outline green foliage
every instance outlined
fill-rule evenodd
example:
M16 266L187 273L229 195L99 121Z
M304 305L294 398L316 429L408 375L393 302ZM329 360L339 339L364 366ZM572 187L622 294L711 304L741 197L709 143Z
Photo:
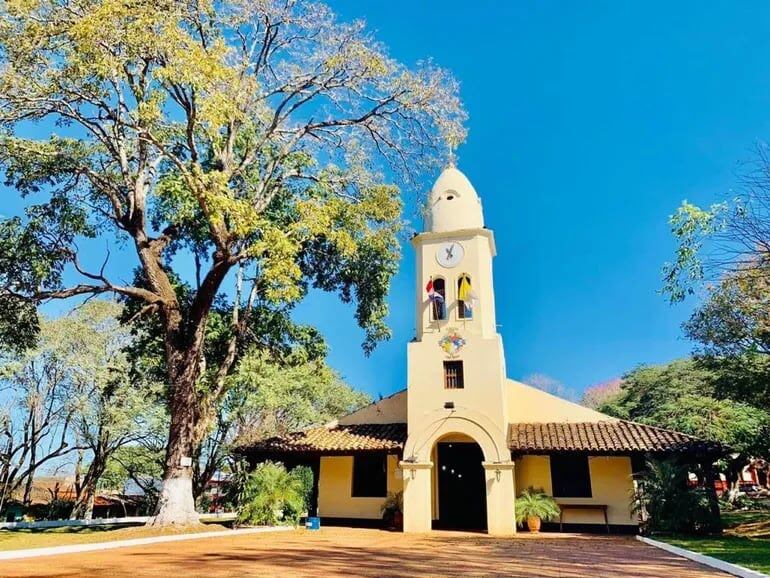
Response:
M144 497L140 510L143 515L150 515L154 512L158 497L158 480L162 478L164 453L161 446L153 448L143 445L135 444L121 447L112 454L107 461L107 466L100 480L101 487L113 490L122 491L126 484L130 482L144 492Z
M755 258L750 269L746 268L726 275L716 284L708 287L705 300L696 309L690 318L683 326L686 336L700 344L702 352L709 356L728 357L739 357L745 355L770 354L770 319L767 314L770 301L770 263L765 259Z
M465 140L465 116L452 75L424 60L411 69L390 57L361 22L342 23L324 3L268 1L130 2L123 0L6 0L0 7L0 164L8 185L27 201L24 216L0 221L0 339L22 348L33 343L37 328L34 307L49 300L111 293L127 300L128 319L145 318L136 336L150 346L136 374L164 377L173 414L169 455L194 455L215 421L238 361L252 346L272 354L275 343L321 342L312 330L289 323L290 309L313 289L331 292L353 307L366 354L389 335L386 296L399 259L403 188L423 190L421 180L441 166L448 152ZM92 238L134 253L107 267L78 261L78 242ZM66 133L39 138L28 126L45 118ZM158 520L185 519L180 512L162 512ZM142 264L140 274L129 280L131 262Z
M146 223L163 232L164 265L182 247L206 262L215 250L220 264L250 263L259 272L261 297L274 304L296 302L311 284L337 294L356 305L356 318L366 334L365 351L387 336L385 296L397 262L401 207L400 188L385 181L384 172L408 184L465 139L465 115L457 95L458 85L446 72L426 62L411 70L389 57L360 22L341 23L325 4L266 1L255 5L236 1L191 5L169 1L147 4L111 0L22 2L6 1L0 14L0 103L5 134L0 141L0 161L8 183L23 195L46 192L51 201L29 208L27 220L7 219L0 233L0 254L18 257L12 267L0 262L0 287L12 293L39 300L43 289L60 297L69 296L60 283L63 266L74 261L76 237L106 234L144 239L151 234ZM46 139L24 138L24 123L45 118L56 120L78 137L52 135ZM109 291L138 296L92 275L82 293ZM152 290L157 296L165 284L154 276Z
M301 481L302 489L301 491L305 501L304 508L298 513L301 514L309 510L314 483L314 477L312 468L305 466L298 466L293 468L291 473Z
M688 467L671 461L654 460L648 462L646 470L638 476L636 489L632 495L631 506L632 512L642 517L642 529L647 532L694 534L712 533L721 527L718 516L715 518L710 509L708 490L702 487L692 488L688 486Z
M521 492L515 501L515 514L517 524L521 525L530 517L536 517L544 521L549 521L558 518L560 514L560 510L554 499L546 494L542 488L537 488L529 487Z
M281 463L265 462L258 465L248 478L243 491L242 500L238 508L238 523L254 525L275 525L283 523L296 524L300 516L305 510L308 500L308 493L307 473L303 470L289 472ZM309 487L312 489L312 481Z
M387 496L380 509L384 517L389 517L397 513L403 513L403 491L398 491L396 492L388 492Z
M681 301L688 295L694 293L695 288L704 278L704 267L701 257L701 253L705 240L716 233L725 230L725 214L729 208L725 203L712 205L709 209L703 209L686 201L684 201L674 214L669 217L669 225L678 244L674 262L665 264L663 270L663 291L673 303Z
M712 360L682 359L667 364L655 366L642 366L625 375L620 391L617 395L608 399L600 406L599 411L621 418L679 431L707 439L719 441L736 451L759 455L768 455L767 431L770 426L770 415L766 409L740 400L737 390L741 382L730 379L734 374L727 370L736 369L730 365L724 366Z
M371 401L366 394L356 391L340 379L339 375L327 366L323 360L301 361L277 365L267 354L255 349L248 352L240 362L234 373L228 403L241 427L240 440L257 439L272 435L280 435L312 425L325 423L360 408Z

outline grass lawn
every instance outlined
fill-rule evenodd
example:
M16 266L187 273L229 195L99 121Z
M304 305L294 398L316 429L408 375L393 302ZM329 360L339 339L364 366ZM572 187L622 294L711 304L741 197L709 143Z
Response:
M724 536L719 538L663 538L667 543L733 563L764 573L770 573L770 539L749 538L734 536Z
M751 569L770 574L770 510L750 510L746 511L723 512L722 517L725 527L725 535L720 537L667 537L662 539L670 544L743 566Z
M182 528L173 527L165 528L156 528L140 526L130 527L68 527L45 529L30 529L0 530L0 551L101 542L169 535L225 530L224 526L213 524L202 525Z

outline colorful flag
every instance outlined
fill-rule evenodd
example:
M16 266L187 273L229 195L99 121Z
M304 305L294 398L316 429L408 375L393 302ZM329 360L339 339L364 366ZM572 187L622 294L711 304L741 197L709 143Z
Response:
M463 301L467 302L471 301L471 294L472 290L471 286L470 281L467 275L463 275L460 282L458 294L458 298Z
M467 275L463 275L460 280L458 292L458 299L463 302L464 309L468 312L472 311L476 306L478 299L477 295L471 286L470 279Z
M429 300L436 302L443 302L444 299L443 296L434 290L434 286L432 278L430 278L426 286L426 292L427 290Z

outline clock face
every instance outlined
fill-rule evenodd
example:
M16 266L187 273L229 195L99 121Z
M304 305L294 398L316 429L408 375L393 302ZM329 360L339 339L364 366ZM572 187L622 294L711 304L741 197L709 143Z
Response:
M448 242L440 245L437 250L436 257L438 263L443 267L448 268L452 268L458 265L464 257L464 248L459 242Z

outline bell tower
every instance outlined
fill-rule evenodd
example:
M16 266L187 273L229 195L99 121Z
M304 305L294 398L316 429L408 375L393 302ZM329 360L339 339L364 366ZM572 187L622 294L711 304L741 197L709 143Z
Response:
M408 346L408 437L402 462L408 482L405 487L405 531L427 531L437 515L436 500L426 514L424 501L436 494L429 489L435 482L436 443L441 439L461 439L477 442L484 455L484 468L495 468L488 478L490 492L487 497L490 534L512 533L512 523L493 514L509 507L507 500L513 501L512 464L507 446L506 373L502 340L496 328L492 261L496 253L493 232L485 228L481 200L467 177L453 165L442 172L430 192L423 231L411 239L416 255L416 336Z

